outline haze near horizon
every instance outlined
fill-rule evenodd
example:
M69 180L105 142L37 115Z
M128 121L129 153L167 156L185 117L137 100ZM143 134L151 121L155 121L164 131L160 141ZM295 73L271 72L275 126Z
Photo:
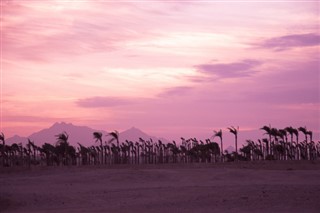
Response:
M208 138L214 130L225 129L230 126L240 126L240 134L247 132L248 139L262 136L263 132L253 133L264 125L271 125L278 128L305 126L314 132L314 139L319 140L320 119L319 32L319 1L283 1L279 2L233 1L226 2L194 1L73 1L48 0L44 1L24 1L13 0L1 2L1 129L8 138L16 134L26 136L49 126L58 121L62 121L108 131L116 129L122 131L134 126L139 128L151 135L173 139L183 136Z

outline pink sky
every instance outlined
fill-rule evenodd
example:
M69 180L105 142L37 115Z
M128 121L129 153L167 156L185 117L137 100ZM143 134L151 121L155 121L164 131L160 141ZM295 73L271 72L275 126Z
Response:
M15 134L27 136L58 121L70 122L108 131L116 129L120 131L135 126L152 135L173 139L181 136L209 137L214 129L226 129L229 125L240 126L240 132L255 130L269 124L277 128L306 126L315 132L315 139L319 140L320 119L319 82L319 1L222 1L213 3L209 1L132 1L34 0L23 1L8 0L1 2L1 27L2 38L1 81L2 93L1 103L2 115L1 130L9 137Z

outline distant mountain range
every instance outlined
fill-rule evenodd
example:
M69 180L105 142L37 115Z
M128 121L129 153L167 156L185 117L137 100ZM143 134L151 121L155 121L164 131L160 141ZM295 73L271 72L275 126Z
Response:
M59 123L57 122L50 127L39 131L34 133L27 137L21 137L17 135L6 139L7 144L17 143L21 143L23 144L27 143L29 137L30 141L34 141L36 145L41 145L45 143L49 143L54 144L56 141L56 135L61 133L65 131L69 136L69 140L70 144L75 145L79 142L84 145L93 145L96 143L93 137L93 132L101 132L103 135L103 140L106 141L109 139L106 131L93 129L89 127L85 126L77 126L70 123L61 122ZM120 142L124 142L125 140L134 141L134 142L139 140L139 138L143 138L144 140L148 140L151 138L155 143L160 139L149 135L137 128L133 127L129 129L119 133ZM167 143L167 140L162 138L162 142Z
M107 136L108 132L101 130L94 129L86 126L77 126L70 123L61 122L57 122L50 127L39 131L34 133L27 137L22 137L18 135L5 139L7 144L19 143L26 144L29 139L39 146L45 143L55 144L57 140L55 136L63 132L67 132L69 136L69 140L70 144L75 145L78 143L88 146L97 144L93 137L93 132L101 132L103 135L103 141L107 141L111 138ZM125 140L133 141L134 142L139 141L139 138L146 140L152 139L156 143L159 139L164 143L168 143L172 141L162 138L158 138L154 136L151 136L139 129L134 127L129 129L119 133L120 142L125 142ZM235 150L233 146L229 146L224 150L228 150L229 154Z

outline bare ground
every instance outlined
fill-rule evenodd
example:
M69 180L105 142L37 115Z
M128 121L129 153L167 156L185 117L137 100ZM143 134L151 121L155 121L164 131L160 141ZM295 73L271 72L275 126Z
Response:
M0 168L0 212L139 212L256 212L320 212L320 162L298 161L294 162L242 162L218 164L181 164L159 165L144 165L90 166L72 167L12 168Z

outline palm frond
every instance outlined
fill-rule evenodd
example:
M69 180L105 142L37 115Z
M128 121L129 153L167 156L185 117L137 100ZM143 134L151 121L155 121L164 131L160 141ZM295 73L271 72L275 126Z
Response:
M0 137L0 141L4 142L5 140L4 132L3 134L1 131Z
M213 130L214 133L213 138L215 137L219 137L221 140L222 136L222 130L220 129L219 131Z
M101 143L102 141L102 135L104 135L100 132L93 132L93 138L96 139L96 142L100 141Z
M55 135L57 139L57 143L68 143L69 134L68 136L67 132L64 131L64 132L57 135Z
M306 127L299 127L298 130L304 134L307 134L308 131Z
M229 132L235 135L239 134L238 133L238 130L233 126L226 128L230 131Z
M272 130L271 125L267 126L266 125L261 128L260 129L260 130L264 130L266 133L264 134L269 134L270 136L271 132L271 128Z

